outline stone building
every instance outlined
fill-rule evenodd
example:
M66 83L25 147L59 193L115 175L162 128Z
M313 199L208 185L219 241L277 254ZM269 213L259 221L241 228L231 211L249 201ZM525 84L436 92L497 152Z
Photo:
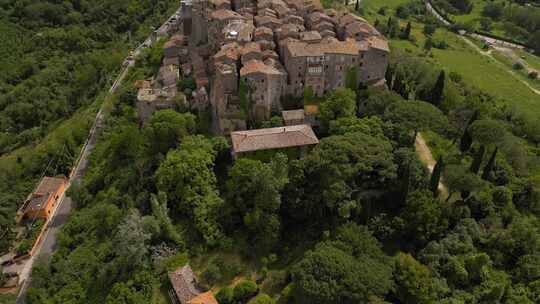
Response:
M223 30L227 27L232 23L241 24L246 22L246 18L238 13L234 11L226 9L218 9L220 10L211 11L209 15L208 36L208 42L212 50L218 50L223 43L225 39L230 38L228 35L232 36L232 33L223 33ZM246 33L251 40L252 33ZM231 31L235 31L232 28ZM254 29L252 27L251 31ZM237 33L237 35L241 33Z
M285 68L288 73L288 94L297 97L302 97L305 88L310 86L316 96L321 96L328 92L344 86L347 72L350 66L358 65L360 48L353 40L343 41L339 41L330 37L318 43L310 44L303 42L291 42L286 44L283 55Z
M253 155L260 151L273 150L277 150L294 153L287 153L299 156L306 152L309 147L319 143L318 139L309 125L294 125L281 127L231 132L232 150L232 154L235 159L243 155Z
M252 113L255 118L259 120L269 119L272 111L279 111L281 107L281 97L282 97L286 87L286 73L271 65L268 65L259 60L249 60L251 61L245 62L240 71L240 77L247 82L250 88L250 92L249 93L252 105Z

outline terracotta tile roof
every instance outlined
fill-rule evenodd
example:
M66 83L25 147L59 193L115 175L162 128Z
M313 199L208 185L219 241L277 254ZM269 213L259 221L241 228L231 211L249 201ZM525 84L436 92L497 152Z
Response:
M273 30L267 27L261 26L262 27L257 27L254 32L254 36L267 35L272 35L273 37Z
M320 41L322 38L320 33L316 31L310 31L306 32L300 33L300 39L303 41Z
M240 70L240 76L244 76L255 73L271 74L276 75L282 74L282 72L281 72L274 67L269 65L264 64L262 61L258 60L250 60L244 64Z
M182 46L184 41L184 36L182 35L173 35L163 46L164 49L171 47L180 46Z
M234 153L239 153L263 150L278 149L318 144L319 141L309 125L294 125L296 126L291 126L243 131L232 132L231 135Z
M275 26L280 26L282 23L283 25L282 21L276 18L268 16L255 16L254 19L257 26L257 27L269 25L271 28L273 24Z
M195 297L188 302L188 304L219 304L211 291L209 291L204 293L203 293Z
M308 15L307 18L309 21L310 22L314 24L321 22L326 22L333 23L336 21L324 13L316 11Z
M366 20L359 16L348 13L344 15L339 18L339 24L342 26L344 26L352 22L358 21L364 23L368 23Z
M223 59L229 59L233 61L234 61L238 60L239 56L239 49L236 47L226 47L228 48L223 48L213 56L214 60L218 62L222 60Z
M187 265L180 268L173 272L169 272L168 274L171 284L180 303L184 304L188 304L190 300L201 294L201 291L197 288L196 283L196 278L190 266Z
M305 113L312 115L318 114L319 110L318 106L316 105L305 105L304 107Z
M291 42L287 43L285 47L289 50L293 57L316 56L321 56L325 54L338 54L357 55L360 50L359 46L352 40L343 41L339 41L336 39L327 38L318 43L312 44L308 44L304 42Z
M213 19L224 20L231 18L242 19L244 19L244 17L238 13L234 11L227 9L219 9L214 11L213 10L210 14L210 17Z
M371 47L382 50L388 52L390 51L388 42L384 37L378 36L371 36L373 37L369 37L368 40L369 42Z
M27 204L24 209L24 212L42 210L46 207L45 203L49 200L49 197L58 191L67 181L65 178L45 177L40 181L38 186L32 194Z
M246 43L244 47L240 50L240 54L243 55L244 55L251 52L261 52L261 46L259 43L253 42L249 42L251 43Z
M305 113L304 109L300 109L296 110L292 110L282 111L282 116L285 121L298 120L303 120L305 115Z

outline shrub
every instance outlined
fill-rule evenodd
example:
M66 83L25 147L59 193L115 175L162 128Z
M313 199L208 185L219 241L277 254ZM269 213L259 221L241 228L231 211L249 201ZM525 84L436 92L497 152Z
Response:
M211 263L210 263L204 271L203 270L202 277L203 283L205 283L209 285L212 285L219 281L223 278L223 275L221 269L217 264Z
M219 303L220 304L232 304L234 301L234 296L233 289L229 287L222 287L224 288L220 289L216 295L216 298Z
M528 75L529 78L532 79L537 79L538 77L538 72L536 71L531 71Z
M404 5L401 5L397 7L395 14L398 17L403 19L407 19L409 17L410 13L410 11L408 7Z
M424 34L429 36L434 34L437 28L437 27L435 23L428 23L426 24L425 25L423 31Z
M522 64L519 62L515 62L512 66L513 69L516 70L522 70L524 68L523 64Z
M16 250L17 255L22 255L27 253L31 250L33 245L33 241L30 239L24 239L18 246Z
M244 301L252 297L257 293L258 289L258 287L256 283L252 281L248 280L245 280L240 282L235 286L233 291L234 295L234 299L237 301Z
M276 302L269 296L270 295L260 293L262 294L259 294L248 302L248 304L272 304Z

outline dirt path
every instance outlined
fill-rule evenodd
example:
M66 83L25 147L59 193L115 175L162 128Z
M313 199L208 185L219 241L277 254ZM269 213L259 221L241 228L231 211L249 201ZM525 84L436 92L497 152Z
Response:
M432 172L434 167L436 163L435 159L434 159L430 150L422 136L419 132L415 140L415 148L418 155L422 163L426 165L430 173ZM446 186L441 182L439 182L438 189L440 193L440 197L445 199L448 195L448 190Z

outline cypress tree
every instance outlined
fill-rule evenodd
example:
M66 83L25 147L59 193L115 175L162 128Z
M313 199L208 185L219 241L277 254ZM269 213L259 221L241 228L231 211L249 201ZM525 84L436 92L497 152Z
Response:
M480 148L476 154L470 167L470 171L476 174L478 173L482 162L485 151L485 146L481 144Z
M406 27L403 32L402 37L402 39L409 39L411 33L412 27L411 22L409 21L406 26Z
M467 152L470 148L472 144L473 140L473 139L468 128L474 121L478 119L479 114L478 110L476 110L471 117L468 122L466 126L463 134L460 141L460 151L463 153Z
M487 180L488 180L489 176L489 175L491 172L495 163L496 156L498 151L498 147L495 147L495 148L488 162L484 168L482 175L482 179Z
M442 101L444 91L445 81L445 74L444 70L442 70L439 75L437 80L432 90L431 95L431 103L436 106L439 107Z
M464 131L462 136L460 140L460 151L463 153L467 152L470 148L472 144L473 140L473 139L468 128L467 127Z
M440 180L442 171L444 166L444 162L442 156L440 156L438 160L433 169L430 182L430 189L436 197L438 194L438 187Z

